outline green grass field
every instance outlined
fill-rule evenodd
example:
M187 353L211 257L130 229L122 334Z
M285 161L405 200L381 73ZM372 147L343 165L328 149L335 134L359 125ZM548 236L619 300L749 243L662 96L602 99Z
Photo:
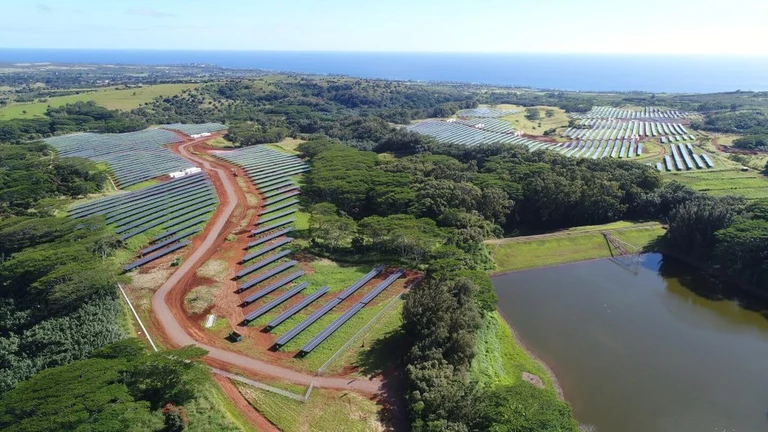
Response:
M300 144L306 141L303 140L287 137L278 143L273 144L269 144L268 147L284 153L291 154L298 154L298 151L296 151L296 147Z
M602 226L584 227L563 231L549 237L536 237L486 242L495 261L499 272L521 270L600 258L611 257L611 251L601 231L609 231L614 237L642 248L646 247L665 233L664 229L658 224L642 225L636 229L626 229L627 222L621 222Z
M356 431L363 432L384 430L378 419L378 406L372 401L353 392L315 389L306 403L299 402L276 394L239 383L235 383L240 391L254 408L279 429L286 432L310 431L317 432Z
M207 382L199 393L197 398L185 405L185 409L189 422L186 430L190 432L227 431L253 431L255 430L248 419L247 420L221 390L220 387L212 381Z
M525 108L513 105L499 105L494 108L503 110L512 109L522 109L522 112L508 116L503 117L502 119L509 121L516 129L528 134L540 136L549 129L566 127L569 123L570 119L567 113L562 109L555 107L548 107L544 106L538 107L533 107L539 110L541 118L539 120L531 121L526 118ZM555 113L553 117L546 117L546 110L551 110Z
M665 174L665 180L675 180L696 190L717 196L730 195L739 195L751 199L768 197L768 177L753 171L743 172L737 168L725 168L716 170L703 170L669 173Z
M49 98L46 102L14 103L0 109L0 119L27 118L40 117L44 115L48 106L57 107L80 101L93 101L100 105L110 109L130 110L154 99L159 96L172 96L180 93L186 89L196 88L197 84L161 84L146 87L115 90L114 88L98 90L75 95L55 97Z
M528 372L541 378L547 390L551 391L552 396L557 398L552 378L542 364L528 354L524 348L515 337L507 324L497 311L486 316L482 328L477 332L476 345L477 354L471 366L472 377L484 384L492 386L497 384L506 385L515 384L521 380L523 372Z

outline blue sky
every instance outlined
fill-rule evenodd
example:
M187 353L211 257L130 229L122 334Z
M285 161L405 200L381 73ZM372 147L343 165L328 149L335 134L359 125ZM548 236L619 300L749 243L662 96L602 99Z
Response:
M0 48L186 49L226 50L404 51L467 52L726 54L768 55L768 26L763 23L768 14L768 0L645 0L641 1L603 0L454 0L434 1L412 0L313 0L154 0L0 0Z

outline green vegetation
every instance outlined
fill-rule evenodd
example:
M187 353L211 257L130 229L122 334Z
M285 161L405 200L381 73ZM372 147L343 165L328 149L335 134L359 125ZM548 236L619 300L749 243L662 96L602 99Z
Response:
M667 236L667 245L688 259L709 264L713 268L744 284L751 286L763 293L768 292L768 198L747 203L744 199L730 196L718 198L701 195L693 195L684 200L669 213L669 232Z
M526 372L537 376L544 382L547 389L552 390L552 398L557 398L551 376L542 364L528 354L525 349L517 340L509 327L498 312L492 312L485 316L482 326L477 334L477 355L472 363L471 372L475 379L482 383L490 385L511 385L521 382L522 374Z
M79 102L57 108L48 108L43 118L0 120L0 143L18 143L48 137L52 135L84 131L95 131L109 133L136 131L147 127L148 123L134 115L128 114L118 111L111 111L99 106L92 102Z
M768 178L764 175L751 171L745 172L735 168L710 171L696 171L675 173L671 173L666 176L671 180L674 180L687 186L695 190L716 196L735 195L744 197L750 199L754 199L768 197Z
M744 137L738 138L733 141L733 146L742 149L751 150L768 151L768 135L749 135Z
M603 231L609 232L612 236L636 246L641 249L647 248L666 233L659 224L640 224L635 228L617 228L617 224L607 224L603 226L570 229L543 236L534 236L529 239L523 237L492 241L487 243L496 264L498 271L509 271L555 265L585 260L609 257L614 253L602 234Z
M0 144L0 198L0 216L27 215L31 210L39 214L48 215L51 211L63 207L64 201L57 199L63 196L71 198L79 197L100 191L108 179L104 170L92 162L85 159L75 158L58 159L50 147L42 143L29 143L21 145Z
M374 402L352 392L345 392L321 389L315 389L308 401L304 403L269 392L242 384L235 384L251 405L281 430L287 432L312 430L317 432L356 431L379 431L382 427L377 420L378 409Z
M176 422L181 428L164 430L182 430L189 420L183 405L195 400L197 392L210 380L205 368L193 360L206 353L198 348L186 348L171 352L146 354L140 342L134 338L104 347L94 353L93 357L44 371L0 397L0 429L13 431L90 430L160 430ZM195 418L199 408L195 407Z
M0 109L0 120L19 119L26 119L45 116L49 107L57 108L78 102L91 102L111 110L131 110L151 101L158 97L170 97L178 94L185 90L193 89L197 86L193 84L162 84L124 89L101 89L90 91L83 91L74 95L63 96L46 98L39 102L23 103L12 103Z
M135 184L123 189L125 191L134 191L146 188L160 183L159 180L155 179L151 179Z
M566 112L559 108L540 106L528 108L523 112L507 116L502 118L512 123L515 128L528 134L540 136L543 135L549 135L548 131L568 126L570 120Z

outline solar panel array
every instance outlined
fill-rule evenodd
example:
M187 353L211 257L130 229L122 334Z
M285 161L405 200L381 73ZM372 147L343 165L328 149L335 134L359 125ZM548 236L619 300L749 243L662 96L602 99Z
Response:
M551 149L564 155L570 157L576 157L596 159L609 158L630 159L641 155L643 150L643 143L638 143L634 140L618 140L593 140L571 141L551 146Z
M161 183L138 191L130 192L99 199L75 206L70 209L70 218L81 218L99 215L104 217L106 221L124 241L139 235L158 230L162 230L161 234L153 238L149 246L139 252L140 259L124 267L125 272L134 269L163 256L188 244L187 238L199 232L218 204L218 198L206 173L199 173Z
M542 143L517 135L510 126L508 131L500 131L500 123L507 123L501 120L496 120L492 123L488 120L470 122L460 121L443 121L429 120L406 127L410 131L430 136L441 142L446 143L472 146L481 144L506 143L521 144L531 148ZM489 124L488 129L484 126L478 127L477 125Z
M639 110L622 109L608 106L595 106L589 112L581 114L577 113L572 116L576 118L593 119L679 119L691 117L693 114L683 111L666 109L657 107L645 107Z
M460 110L457 115L460 117L477 118L495 118L510 115L516 114L522 112L522 110L501 110L493 108L485 107L477 107L479 108Z
M236 292L247 294L242 300L241 306L246 307L280 290L285 291L255 311L247 314L243 323L246 324L263 315L302 292L309 285L299 281L304 272L300 270L295 271L298 262L290 259L291 250L287 249L294 239L286 236L294 229L293 224L295 218L289 217L296 212L300 190L293 177L309 170L308 165L295 156L278 151L266 146L254 146L237 150L213 153L219 158L241 167L247 174L254 185L262 194L261 207L255 229L248 236L253 238L246 247L246 253L240 262L242 266L235 276L240 281Z
M260 193L262 207L255 227L248 235L252 239L248 244L235 277L238 282L236 293L241 294L241 305L245 310L242 325L247 325L257 319L272 313L276 314L266 325L265 329L271 331L281 324L313 305L330 291L330 287L310 288L308 283L300 281L305 272L297 268L298 262L290 258L292 252L289 248L294 239L286 236L293 231L298 202L299 188L293 177L309 170L308 166L296 156L283 153L266 146L256 146L238 150L214 152L217 157L243 168ZM354 294L384 270L378 266L361 279L312 312L308 317L276 339L276 346L282 346ZM353 306L358 311L403 274L397 272L388 279L369 292ZM314 346L318 345L355 314L346 311L343 322L337 319L333 330L324 329L322 340L315 338Z
M160 129L146 129L141 131L117 134L79 133L49 138L44 141L53 146L61 157L81 157L108 164L117 184L121 187L129 186L176 171L190 168L193 164L162 146L183 140L171 131Z
M177 131L187 135L194 135L204 133L210 133L227 130L228 126L218 123L189 124L176 123L161 126L162 129Z
M697 169L706 169L714 167L714 163L707 154L701 153L696 153L696 148L690 143L685 144L675 143L669 145L671 151L671 155L666 155L663 160L663 164L658 162L655 167L660 171L683 171Z
M580 121L578 127L570 127L563 132L563 137L585 140L595 139L599 140L606 139L628 139L644 137L657 137L665 143L667 139L672 142L692 140L696 139L683 124L678 123L666 122L624 120L607 120L588 119Z

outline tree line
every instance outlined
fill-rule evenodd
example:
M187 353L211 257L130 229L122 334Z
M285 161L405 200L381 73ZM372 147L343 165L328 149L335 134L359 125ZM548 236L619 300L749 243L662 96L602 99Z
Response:
M9 143L19 143L62 134L85 131L90 131L106 133L116 133L129 132L143 129L150 125L141 118L135 115L116 110L108 110L91 101L87 102L78 102L56 108L48 107L44 117L23 119L0 120L0 142Z
M66 365L41 372L0 397L0 430L17 432L45 432L57 430L150 431L179 432L185 430L188 420L183 405L194 399L208 379L209 372L195 360L205 354L204 350L192 347L148 354L138 339L126 339L95 350L87 359L78 360Z

